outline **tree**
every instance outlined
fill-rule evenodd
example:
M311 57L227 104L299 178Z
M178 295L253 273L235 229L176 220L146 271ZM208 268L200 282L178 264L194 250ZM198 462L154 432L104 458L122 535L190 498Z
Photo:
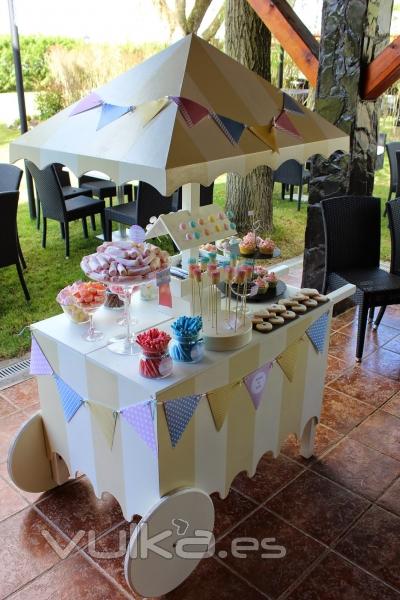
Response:
M207 11L214 0L195 0L194 4L188 15L187 12L187 0L153 0L153 2L167 22L171 37L178 28L183 35L191 33L198 33L200 29ZM202 37L209 42L214 38L223 22L225 11L223 2L212 21L202 33Z
M226 17L225 21L226 33L225 37L226 51L229 55L264 78L270 81L270 58L271 36L269 31L251 7L246 1L226 0ZM227 178L226 193L227 200L226 207L234 213L238 231L243 233L250 228L249 209L254 211L256 220L260 221L262 232L269 232L272 228L272 172L268 167L260 166L244 177L234 174L228 174Z

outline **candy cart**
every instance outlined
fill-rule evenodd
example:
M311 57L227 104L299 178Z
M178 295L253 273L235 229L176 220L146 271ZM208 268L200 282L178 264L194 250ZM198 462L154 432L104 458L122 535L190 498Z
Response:
M225 498L236 475L242 471L253 477L260 459L269 450L276 456L290 432L299 437L303 457L312 455L314 434L321 408L330 323L334 304L355 292L350 284L314 301L315 291L301 293L290 287L285 291L287 320L267 311L270 326L254 328L244 290L241 299L225 298L217 285L220 275L197 265L199 245L237 233L231 217L215 205L200 208L200 183L208 186L219 174L234 171L245 175L261 163L275 167L290 157L302 161L314 152L328 155L335 150L348 148L347 136L196 36L188 37L96 91L11 144L11 159L28 158L42 167L50 162L62 162L78 175L92 169L103 169L119 186L130 179L146 180L166 195L183 185L182 212L152 219L146 237L151 238L168 233L181 251L182 267L194 276L178 280L156 266L153 273L160 293L154 300L142 300L139 293L133 295L133 312L137 317L135 333L154 328L170 334L178 317L204 315L204 352L199 360L176 362L158 378L146 378L140 370L141 358L133 352L120 354L110 351L108 341L121 331L112 312L102 308L95 313L95 324L105 337L91 335L91 343L82 338L81 328L62 314L32 325L32 355L38 379L41 409L21 429L10 448L8 466L11 478L21 489L38 492L49 490L82 473L88 477L98 498L107 491L118 500L125 518L141 517L130 541L125 560L126 580L139 595L154 597L169 592L186 579L206 553L213 550L214 508L209 494L216 492ZM125 265L137 264L136 257L124 255ZM240 282L246 291L247 269ZM116 277L126 271L119 262ZM225 272L230 290L230 265ZM274 305L278 314L283 306Z

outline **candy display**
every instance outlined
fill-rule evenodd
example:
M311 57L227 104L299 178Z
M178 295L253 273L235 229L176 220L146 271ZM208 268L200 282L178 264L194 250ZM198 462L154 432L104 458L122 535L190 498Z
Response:
M86 323L90 320L90 313L104 304L107 287L101 283L77 281L61 290L56 299L64 311L73 322L77 324Z
M173 338L169 345L169 351L173 360L177 362L193 363L198 362L204 357L204 341L198 337L203 325L201 316L182 316L173 322L171 326L173 333Z
M96 253L83 257L81 263L81 267L85 274L92 279L105 282L139 283L148 279L154 278L156 271L162 270L168 267L169 261L169 257L168 253L149 243L140 243L127 240L119 241L105 242L97 248Z
M124 305L123 301L119 298L118 294L112 292L111 290L107 290L106 295L104 306L107 308L114 309L121 309Z
M172 361L168 351L168 346L171 338L167 333L156 328L153 328L137 335L136 342L142 348L142 353L139 362L139 372L143 377L150 378L164 378L171 374L173 368Z

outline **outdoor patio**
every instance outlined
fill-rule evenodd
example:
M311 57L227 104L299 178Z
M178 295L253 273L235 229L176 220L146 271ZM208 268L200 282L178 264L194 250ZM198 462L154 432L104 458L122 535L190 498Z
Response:
M356 314L353 308L333 320L323 411L316 439L316 456L309 460L301 459L295 439L288 439L278 460L266 455L260 462L255 477L251 480L242 473L236 478L228 498L224 502L215 496L217 553L228 549L233 538L247 536L276 538L276 543L286 548L286 558L264 559L255 551L246 561L230 557L205 559L187 581L166 597L186 600L216 597L250 599L266 598L300 600L329 600L359 598L374 600L391 600L400 597L399 557L400 549L400 307L391 307L387 311L378 332L368 331L363 366L354 365ZM0 538L4 541L0 550L1 579L0 597L33 600L47 598L114 599L134 597L126 584L123 572L123 555L114 559L97 557L88 547L88 531L95 531L97 553L114 551L118 548L120 532L130 532L116 501L109 495L97 501L88 481L83 477L45 495L25 494L15 489L8 478L6 464L8 446L18 428L39 407L35 379L30 379L1 391L0 457L1 465L0 494ZM65 559L60 559L43 536L45 531L64 548L75 538ZM298 285L301 271L294 268L286 280Z

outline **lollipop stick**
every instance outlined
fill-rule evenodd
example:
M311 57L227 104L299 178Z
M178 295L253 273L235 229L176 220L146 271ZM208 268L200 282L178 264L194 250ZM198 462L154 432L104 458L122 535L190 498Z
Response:
M218 334L218 299L217 286L215 284L215 312L216 318L216 334Z

